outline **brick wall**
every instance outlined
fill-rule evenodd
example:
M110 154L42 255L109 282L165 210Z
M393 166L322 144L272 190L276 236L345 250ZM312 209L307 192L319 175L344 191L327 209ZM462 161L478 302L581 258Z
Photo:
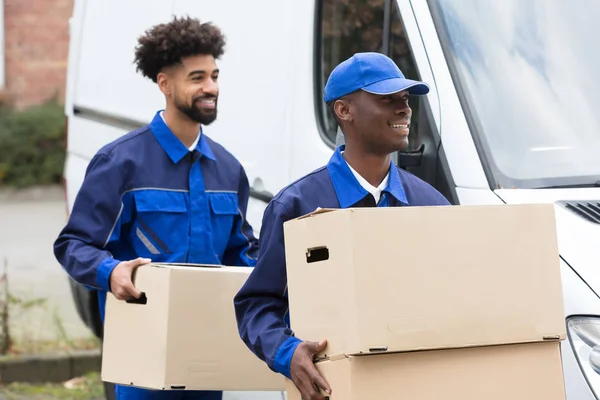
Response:
M69 40L68 21L73 11L73 0L4 0L5 48L5 91L14 104L20 108L40 103L56 94L62 103L64 99Z

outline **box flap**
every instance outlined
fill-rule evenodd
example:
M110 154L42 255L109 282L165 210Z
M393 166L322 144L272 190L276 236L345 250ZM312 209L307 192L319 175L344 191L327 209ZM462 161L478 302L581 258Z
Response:
M317 355L314 359L314 362L317 363L327 361L337 361L343 359L350 358L353 356L351 355L344 354L326 355L326 354L322 356Z
M154 262L149 265L158 268L175 268L173 269L180 268L222 268L222 265L212 264L185 263L176 263L158 262L156 263Z
M313 217L318 215L327 213L332 212L338 212L348 210L350 209L327 208L321 208L319 207L314 211L301 216L291 220L291 221L304 219L306 218Z

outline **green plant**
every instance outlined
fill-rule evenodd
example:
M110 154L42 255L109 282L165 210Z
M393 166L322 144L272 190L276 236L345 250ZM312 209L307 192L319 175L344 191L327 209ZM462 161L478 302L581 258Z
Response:
M18 110L5 106L0 108L0 184L18 187L60 183L64 166L65 154L65 119L63 107L55 98L44 103L24 110Z

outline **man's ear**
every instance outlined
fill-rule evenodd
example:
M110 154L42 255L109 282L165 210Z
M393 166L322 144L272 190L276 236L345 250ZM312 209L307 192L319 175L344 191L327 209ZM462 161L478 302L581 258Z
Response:
M350 110L350 104L348 100L344 99L339 99L334 102L334 107L333 105L334 112L339 120L349 122L353 120L353 117Z
M164 72L160 72L157 76L157 84L162 93L167 96L171 96L172 92L172 80L171 78L168 74Z

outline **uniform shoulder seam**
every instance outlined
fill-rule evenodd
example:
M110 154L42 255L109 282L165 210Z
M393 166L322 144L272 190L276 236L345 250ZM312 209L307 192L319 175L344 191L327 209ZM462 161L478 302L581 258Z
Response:
M302 177L299 178L295 181L294 181L282 189L278 194L278 195L273 198L273 201L277 201L280 204L282 204L279 200L281 197L283 195L291 188L314 175L319 173L323 171L323 170L327 168L326 166L323 166Z
M107 156L112 157L114 152L120 145L129 141L135 139L141 135L150 131L150 126L146 125L135 130L129 132L110 143L105 146L104 151L99 153Z

